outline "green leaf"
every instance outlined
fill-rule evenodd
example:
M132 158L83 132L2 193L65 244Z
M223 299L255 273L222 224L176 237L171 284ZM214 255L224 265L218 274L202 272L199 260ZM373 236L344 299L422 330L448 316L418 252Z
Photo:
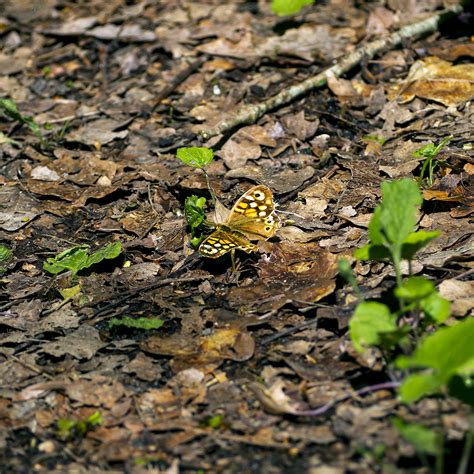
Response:
M407 300L409 302L420 300L435 292L435 287L433 283L429 280L424 277L414 276L405 280L400 286L395 289L395 295L399 298Z
M203 147L189 147L187 148L179 148L176 155L178 159L179 159L189 166L200 168L204 168L213 161L214 155L213 151L211 149Z
M428 159L433 158L438 154L441 150L453 137L452 135L445 138L437 145L431 143L421 147L414 151L412 155L416 157L423 157Z
M390 252L386 247L382 245L366 244L366 245L356 250L353 255L356 259L365 261L368 260L384 260L390 257Z
M113 259L117 257L121 254L122 250L122 245L120 241L116 241L106 245L106 246L98 250L89 256L86 263L85 269L106 259Z
M402 419L396 418L392 420L394 426L399 432L402 437L412 445L418 453L432 455L434 456L441 452L443 443L442 435L421 425L414 423L405 423Z
M362 353L366 347L376 345L381 342L381 335L384 333L389 333L397 330L396 320L395 316L391 314L389 309L386 305L376 302L365 302L358 305L352 317L349 322L350 336L356 350Z
M67 439L71 437L71 432L76 425L76 422L72 420L64 419L58 419L57 424L58 436L63 439Z
M438 324L443 323L450 315L450 309L451 305L449 301L442 297L436 292L434 292L428 296L421 301L420 304L421 307L426 316L427 316Z
M381 220L382 208L380 203L374 211L368 227L368 234L370 239L370 243L373 245L381 246L386 244L386 240L382 232L382 224Z
M402 244L402 258L406 259L411 260L416 252L427 245L430 241L438 237L442 233L438 231L432 231L428 232L421 230L419 230L408 235L404 240Z
M99 411L97 411L95 412L87 418L87 423L89 423L89 425L93 427L101 424L103 421L101 414Z
M380 227L389 244L397 248L401 248L402 243L412 232L417 220L417 209L422 203L422 197L418 186L415 181L406 178L396 181L382 183L382 189L383 199L380 205Z
M0 244L0 263L2 263L6 262L11 259L11 258L13 254L11 250L9 248L5 246Z
M313 4L315 0L272 0L272 11L276 14L280 16L292 15L298 12L305 6Z
M27 117L22 115L19 111L16 104L13 100L9 99L0 99L0 110L3 110L11 119L19 121L27 125L33 132L40 141L43 146L45 141L40 129L38 125L34 121L31 117Z
M86 266L89 246L87 245L81 245L65 250L53 258L48 258L43 267L46 271L52 274L58 274L65 270L71 271L74 274Z
M80 293L81 289L81 285L79 284L72 287L60 289L59 292L63 298L64 299L68 299L73 297Z
M126 327L136 329L150 330L154 329L158 329L163 326L164 322L162 319L156 318L150 318L142 317L138 318L125 317L121 318L114 318L109 321L108 325L110 329L116 327Z
M411 403L420 399L421 398L438 392L442 384L440 382L433 374L425 373L421 373L419 374L413 374L406 377L401 386L399 392L402 402L407 403Z
M0 109L3 109L6 114L11 118L15 120L21 120L21 115L18 109L16 103L12 100L7 98L5 99L0 99Z
M44 270L52 274L57 274L66 270L71 271L73 275L77 274L80 270L87 268L106 259L112 259L117 257L122 251L122 246L120 241L116 241L89 255L89 245L83 245L67 249L55 257L47 259L43 266Z
M204 240L205 236L200 236L198 237L194 237L190 239L190 243L193 247L197 249L203 240Z
M365 141L371 142L369 141L374 141L378 143L383 146L387 140L387 139L381 136L376 135L372 135L368 134L361 137Z
M399 356L396 361L396 365L402 369L417 367L428 368L433 370L429 373L411 375L404 381L400 390L403 401L408 402L416 400L430 393L436 392L444 385L448 383L451 377L457 374L469 375L474 374L474 336L474 318L467 318L449 327L440 328L435 332L424 339L418 346L412 356Z
M188 225L190 226L192 231L201 225L205 218L204 208L206 204L206 200L204 197L200 197L193 195L186 198L185 203L185 214Z
M216 429L220 428L223 423L223 415L219 414L211 417L205 420L205 425L211 428Z

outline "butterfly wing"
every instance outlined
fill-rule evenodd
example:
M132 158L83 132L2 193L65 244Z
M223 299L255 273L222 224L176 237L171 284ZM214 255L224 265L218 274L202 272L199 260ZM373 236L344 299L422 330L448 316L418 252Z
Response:
M278 227L279 221L275 214L275 207L271 190L267 186L261 185L257 185L250 189L240 197L231 210L226 222L226 225L232 229L242 233L248 238L252 240L256 240L267 239L273 236Z
M210 258L217 258L234 249L242 250L248 253L256 251L258 248L247 239L246 236L223 225L219 225L216 230L205 239L200 245L198 251L203 255Z

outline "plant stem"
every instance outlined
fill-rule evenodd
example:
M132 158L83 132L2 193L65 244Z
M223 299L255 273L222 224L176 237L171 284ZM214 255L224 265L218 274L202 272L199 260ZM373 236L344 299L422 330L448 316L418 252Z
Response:
M470 430L466 433L466 437L464 446L459 465L457 470L457 474L467 474L468 466L472 451L473 446L474 430L474 414L471 413L470 420Z
M207 185L208 188L210 193L212 202L215 207L216 200L215 195L210 183L209 177L207 171L203 168L201 168L204 173Z

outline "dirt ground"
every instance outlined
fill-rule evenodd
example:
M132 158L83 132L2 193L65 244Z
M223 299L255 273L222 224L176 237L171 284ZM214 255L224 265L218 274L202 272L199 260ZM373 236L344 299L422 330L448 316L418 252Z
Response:
M443 233L416 256L411 271L429 277L452 304L452 319L472 315L474 289L472 280L473 242L472 208L473 158L473 15L467 7L430 32L364 56L343 76L329 75L326 83L229 129L215 128L235 119L244 106L255 106L320 73L375 39L386 38L399 28L433 16L450 2L393 0L386 2L320 1L287 18L275 15L267 1L0 0L0 97L13 100L22 118L0 113L0 243L13 253L0 268L0 473L56 472L257 473L314 474L435 472L433 456L419 456L392 424L395 417L444 432L446 473L455 473L469 427L469 407L450 397L429 397L409 406L401 403L389 384L403 377L375 347L360 355L351 344L347 324L357 302L352 288L338 273L336 262L367 242L367 227L385 180L409 177L420 179L424 200L418 227ZM186 197L205 197L210 220L214 209L205 174L175 158L178 147L212 146L216 157L206 170L217 200L229 208L251 187L262 183L272 191L280 226L273 238L257 242L257 252L237 252L234 270L228 253L220 259L206 258L195 249L184 215ZM387 262L351 262L358 283L366 299L385 298L395 284L393 269ZM80 246L90 254L114 244L120 250L76 271L50 272L43 265L65 250ZM422 175L422 158L412 155L420 147L447 139L431 180ZM123 324L123 318L149 318L157 324L146 329ZM359 390L380 384L387 389ZM466 472L474 472L473 458Z

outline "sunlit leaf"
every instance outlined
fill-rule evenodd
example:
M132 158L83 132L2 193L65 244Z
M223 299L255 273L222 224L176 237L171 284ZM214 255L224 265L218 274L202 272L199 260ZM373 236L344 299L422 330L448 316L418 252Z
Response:
M204 168L213 161L214 155L213 151L211 149L203 147L190 147L186 148L179 148L176 155L179 159L189 166L200 168Z
M386 305L376 302L365 302L358 305L354 313L349 322L350 336L356 350L362 353L367 347L379 344L381 341L381 334L385 333L389 333L397 329L395 317L391 314L389 309Z
M305 6L313 4L315 0L272 0L272 11L276 14L280 16L292 15L298 12Z
M396 361L396 365L403 369L420 367L432 369L431 371L412 375L406 378L400 390L402 400L406 402L414 401L428 394L438 391L441 387L449 382L450 378L456 374L470 375L474 373L474 335L474 318L468 318L449 327L441 328L421 341L412 356L399 356Z

